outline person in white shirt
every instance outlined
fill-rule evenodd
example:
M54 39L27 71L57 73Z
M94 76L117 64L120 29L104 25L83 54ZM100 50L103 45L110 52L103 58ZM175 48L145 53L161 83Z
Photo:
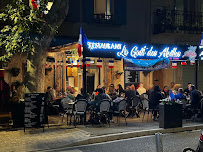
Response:
M143 83L141 82L140 81L139 88L137 89L137 93L138 91L139 95L143 95L141 94L146 93L146 89L143 87Z

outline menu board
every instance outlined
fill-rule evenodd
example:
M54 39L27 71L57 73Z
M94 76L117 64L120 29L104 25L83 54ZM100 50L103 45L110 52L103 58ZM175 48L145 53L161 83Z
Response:
M139 81L139 76L138 71L135 71L125 70L125 87L129 85L138 83Z
M44 122L44 104L45 106L44 97L45 95L42 93L27 93L29 94L25 94L25 98L24 103L25 101L24 118L24 127L27 128L37 128L42 127L42 126Z

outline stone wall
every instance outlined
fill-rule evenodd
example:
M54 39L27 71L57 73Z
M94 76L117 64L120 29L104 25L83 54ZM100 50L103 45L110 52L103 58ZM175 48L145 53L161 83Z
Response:
M10 85L15 82L18 81L21 83L23 82L24 78L24 76L26 68L26 56L22 54L23 55L18 54L14 56L13 56L10 61L9 63L8 61L8 67L5 68L5 81ZM19 75L15 77L11 74L11 69L13 68L19 68L20 70L20 71Z
M113 75L114 79L114 84L115 86L119 84L121 84L124 89L124 78L123 63L123 58L122 60L118 60L116 61L115 59L114 65L114 69L113 67L114 73ZM120 77L121 78L116 78L115 73L116 75L116 71L121 72L123 72Z

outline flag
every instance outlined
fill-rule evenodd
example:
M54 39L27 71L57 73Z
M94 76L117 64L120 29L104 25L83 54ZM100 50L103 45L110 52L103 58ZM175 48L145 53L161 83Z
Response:
M73 68L73 61L71 61L71 68Z
M177 68L177 61L172 61L172 68Z
M57 61L57 67L61 66L60 65L60 61Z
M109 65L108 63L109 68L114 68L114 61L113 60L109 60Z
M51 68L51 62L48 62L48 67Z
M89 67L90 67L90 59L86 59L86 66Z
M82 27L80 27L80 31L78 43L78 52L79 58L82 54L82 48L84 43L86 42L87 38L84 32Z
M60 62L61 67L63 67L63 61Z
M66 69L68 66L68 61L66 61Z
M182 65L187 65L187 62L186 61L182 61L181 64Z
M175 100L175 97L171 89L169 96L169 100L171 101Z
M200 49L203 48L203 32L200 40L199 47Z
M40 0L32 0L32 2L31 2L35 10L36 9L37 9L40 2Z
M53 67L54 69L55 63L56 62L51 62L51 67Z
M190 65L195 65L195 60L191 60L190 63Z
M96 67L101 68L102 68L102 60L97 60L97 64Z
M79 63L80 63L78 59L77 61L77 67L79 67Z

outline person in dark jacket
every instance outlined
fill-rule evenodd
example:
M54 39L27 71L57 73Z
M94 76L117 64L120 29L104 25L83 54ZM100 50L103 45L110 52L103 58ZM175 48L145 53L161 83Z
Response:
M200 105L201 93L197 90L196 89L194 85L191 85L190 90L190 95L191 103L191 107L197 109L199 106Z
M136 96L136 94L135 90L131 90L131 87L129 86L126 87L125 96L128 106L130 106L132 101L132 98Z
M100 110L100 105L104 98L105 99L109 99L107 95L104 93L103 88L99 88L98 91L99 94L95 96L95 99L92 104L93 104L93 109L96 109L96 112L99 112Z
M122 84L118 84L116 90L115 90L118 96L121 97L121 94L124 93L124 90L122 86L120 85Z
M191 83L189 83L188 82L187 87L184 91L184 94L185 92L187 96L190 95L190 91Z
M149 100L149 104L151 110L151 108L154 109L159 109L159 106L160 100L164 98L162 94L161 95L161 90L159 86L158 85L154 87L154 90L151 94ZM155 110L153 114L154 118L153 119L155 120L157 116L157 111Z
M169 96L169 91L168 86L164 86L163 91L163 96L164 98L168 98Z

